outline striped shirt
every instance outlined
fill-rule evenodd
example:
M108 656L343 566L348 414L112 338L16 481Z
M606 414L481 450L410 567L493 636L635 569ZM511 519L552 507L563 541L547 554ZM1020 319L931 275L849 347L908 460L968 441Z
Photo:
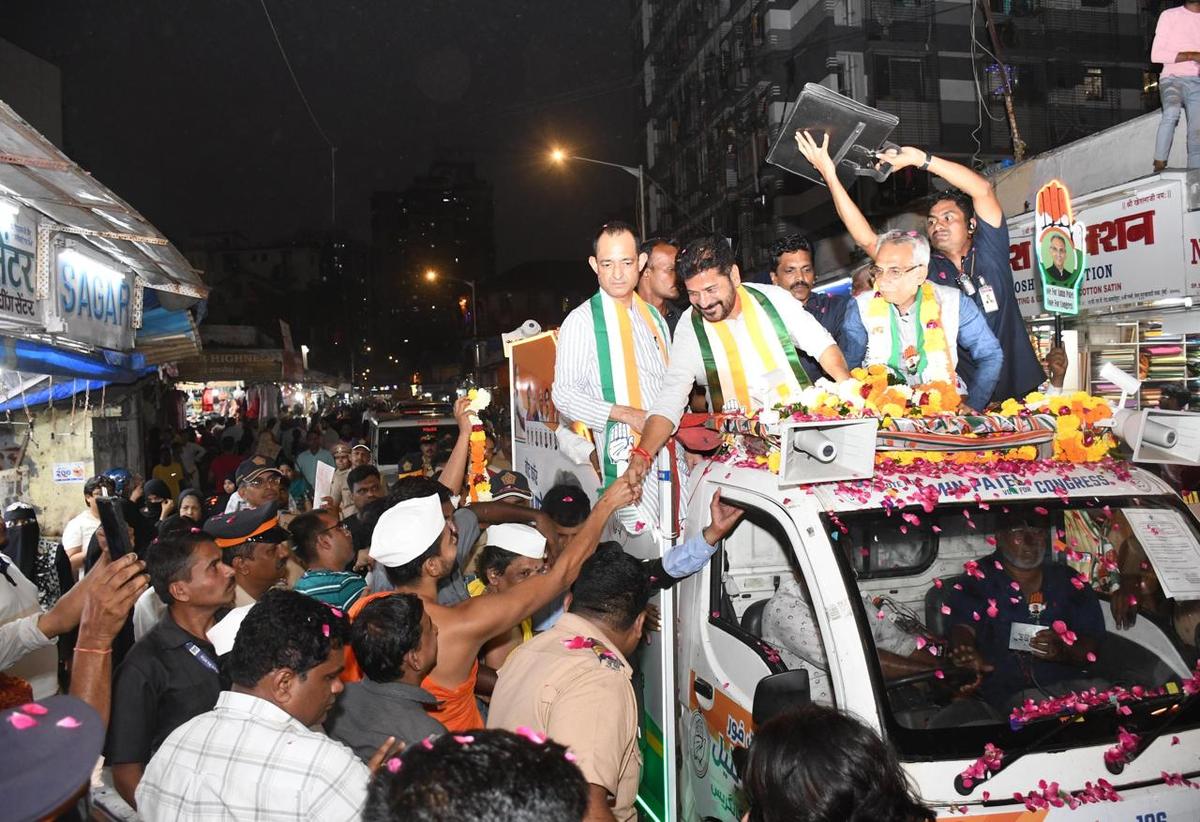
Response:
M172 732L150 761L135 794L140 817L148 822L163 820L245 820L249 822L359 820L365 802L370 772L352 750L321 733L311 731L275 704L249 694L224 691L213 710L197 716Z
M552 396L555 406L564 415L587 426L599 442L604 442L603 435L613 404L604 401L591 303L586 301L568 313L559 331ZM653 333L636 315L631 323L641 396L648 407L658 395L666 369Z
M308 569L295 583L294 590L307 595L324 603L345 611L364 593L366 586L364 578L354 573L321 569Z

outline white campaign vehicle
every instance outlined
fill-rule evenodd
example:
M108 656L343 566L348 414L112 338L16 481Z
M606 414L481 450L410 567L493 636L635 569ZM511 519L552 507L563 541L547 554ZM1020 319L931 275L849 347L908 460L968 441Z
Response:
M632 540L626 549L652 555L702 530L714 491L747 513L704 569L661 595L662 641L641 648L643 779L638 803L644 819L739 820L745 810L738 775L757 725L786 708L813 701L851 712L879 731L895 749L920 796L942 816L1009 822L1064 819L1157 822L1200 819L1200 793L1183 781L1200 773L1200 708L1194 695L1200 574L1200 526L1170 488L1148 471L1112 459L1097 463L1006 462L942 468L874 467L875 423L839 423L814 429L834 440L839 457L785 462L780 474L736 460L706 462L691 472L684 534ZM570 461L560 447L557 421L523 398L542 396L552 375L553 337L546 335L512 346L514 468L526 472L538 497L568 472L579 476L589 491L596 487L595 473ZM1043 590L1025 599L997 564L997 533L1014 529L1045 544ZM1093 651L1065 677L1029 653L1029 628L1066 631ZM996 669L979 680L945 658L951 625L965 620ZM1072 616L1052 626L1047 602ZM783 432L789 446L815 430ZM659 478L669 482L666 461L659 459ZM839 475L841 457L856 466Z

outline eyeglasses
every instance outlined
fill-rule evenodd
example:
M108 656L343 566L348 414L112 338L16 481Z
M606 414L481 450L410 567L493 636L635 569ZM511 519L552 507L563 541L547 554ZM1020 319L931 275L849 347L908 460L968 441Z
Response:
M342 530L347 536L352 536L352 532L350 526L344 522L338 522L333 525L321 530L317 532L318 536L333 530L338 529Z
M260 487L264 485L268 485L277 486L281 484L281 476L277 474L271 474L267 476L257 478L248 482L247 485L254 487Z
M884 279L895 279L908 274L922 267L921 265L915 265L908 268L903 269L896 267L891 267L884 269L877 266L871 266L868 270L871 275L875 280Z

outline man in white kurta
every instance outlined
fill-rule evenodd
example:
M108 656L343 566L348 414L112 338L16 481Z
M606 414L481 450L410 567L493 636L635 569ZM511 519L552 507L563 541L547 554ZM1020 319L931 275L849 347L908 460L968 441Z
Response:
M635 291L645 255L638 255L636 238L631 228L623 223L611 223L600 229L589 263L597 275L600 288L595 296L568 314L559 331L552 398L560 414L587 426L595 442L604 488L623 472L645 422L646 412L659 393L667 366L670 342L668 327L659 313L638 297ZM653 476L645 481L639 516L626 525L657 522L658 493Z
M721 237L702 237L689 244L677 259L677 269L685 285L692 307L685 311L676 328L669 366L656 401L650 404L641 448L652 456L675 430L685 409L693 381L706 389L711 411L718 412L738 409L749 415L792 398L807 381L794 349L798 348L816 359L827 374L839 381L850 377L843 355L830 334L787 291L772 285L743 284L728 243ZM630 462L630 477L641 481L650 462L636 453Z

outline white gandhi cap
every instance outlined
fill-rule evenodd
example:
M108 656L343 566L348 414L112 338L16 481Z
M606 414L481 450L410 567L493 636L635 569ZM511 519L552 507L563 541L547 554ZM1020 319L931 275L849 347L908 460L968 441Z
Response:
M523 524L498 524L488 527L486 540L487 544L527 557L535 559L543 559L545 555L546 538L533 527Z
M410 498L391 507L379 519L373 530L369 556L386 567L399 567L423 554L441 534L446 524L440 499L436 493L425 497Z

